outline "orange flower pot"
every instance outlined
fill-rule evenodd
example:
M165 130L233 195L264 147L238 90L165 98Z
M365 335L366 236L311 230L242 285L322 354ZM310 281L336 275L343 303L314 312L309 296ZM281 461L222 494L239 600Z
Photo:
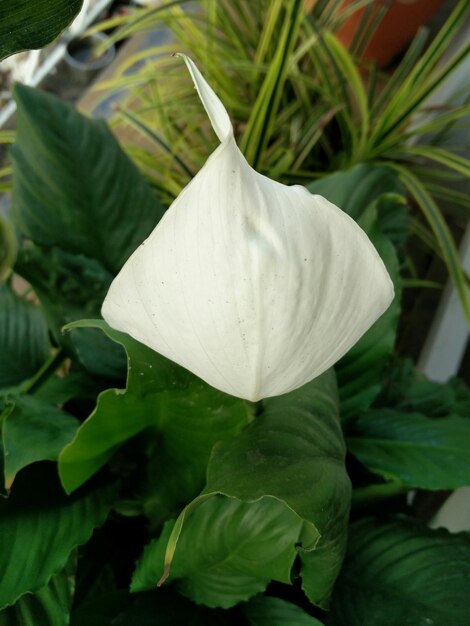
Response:
M390 7L371 38L362 56L366 60L375 60L381 68L388 65L404 48L412 40L419 28L429 20L443 4L443 0L395 0ZM365 9L361 8L354 12L343 24L336 34L346 47L350 45ZM385 0L378 0L373 3L374 7L371 17L371 20ZM352 0L344 0L342 7L351 4Z

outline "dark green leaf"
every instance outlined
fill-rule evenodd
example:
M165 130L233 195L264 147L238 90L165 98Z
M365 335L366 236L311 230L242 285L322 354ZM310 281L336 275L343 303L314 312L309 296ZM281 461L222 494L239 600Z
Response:
M215 496L204 501L195 508L181 534L170 574L170 580L178 580L178 588L198 604L202 603L210 607L228 608L264 590L271 579L290 584L290 572L296 556L295 545L301 532L303 522L292 510L272 498L265 498L253 503L246 503L233 498ZM153 588L163 573L165 552L173 523L167 523L161 537L147 546L134 574L131 591L140 591Z
M83 0L13 0L0 0L0 60L17 52L24 50L42 48L55 39L69 25L80 10Z
M279 397L263 401L261 414L237 436L215 446L207 471L207 485L202 495L191 504L181 516L169 543L166 562L168 568L173 554L181 560L178 534L182 523L181 538L185 541L185 534L191 535L195 507L213 494L220 493L251 504L256 509L258 502L267 502L272 506L272 499L302 521L301 531L296 540L299 545L304 590L312 602L325 606L343 559L350 498L350 484L344 466L345 449L338 417L337 391L334 373L329 371L301 388ZM223 524L224 509L219 514ZM252 529L259 542L257 530ZM270 579L267 569L264 578ZM290 523L295 527L293 517Z
M357 221L367 207L381 196L392 193L401 194L403 189L398 177L391 169L383 166L360 164L348 170L334 173L307 185L307 187L311 193L322 195L339 207Z
M96 409L81 427L73 441L63 451L60 457L59 467L62 483L67 491L73 491L104 465L125 441L147 428L151 428L153 438L159 444L154 451L156 467L152 496L157 507L172 507L177 503L183 503L197 494L204 485L206 467L213 445L218 441L234 435L246 425L250 418L249 405L245 402L214 389L187 371L126 335L111 329L102 321L87 321L74 325L74 329L82 325L101 329L111 338L125 347L129 362L127 390L109 389L100 395Z
M425 626L465 626L468 622L468 597L470 581L470 539L468 534L451 534L443 530L431 530L413 521L403 520L385 522L369 519L354 523L351 528L346 560L333 596L331 618L328 623L337 626Z
M436 418L432 419L416 413L404 413L397 411L384 409L379 411L372 411L355 422L354 435L348 438L348 449L369 469L385 478L398 480L408 486L434 490L452 489L470 484L470 420L457 417Z
M404 359L388 372L388 383L378 401L378 405L385 408L392 406L402 411L409 411L423 414L429 417L445 417L451 415L458 415L462 417L470 417L470 390L461 379L452 379L445 384L427 380L424 376L415 369L413 362L409 359Z
M48 357L51 347L49 340L46 322L40 310L31 303L13 293L9 285L0 284L0 388L10 387L18 384L34 375Z
M47 379L38 390L35 395L46 403L55 405L64 404L71 400L76 398L87 399L96 399L99 392L103 389L103 385L94 378L88 375L83 371L78 370L69 372L66 376L53 376Z
M33 594L28 593L21 596L16 603L0 612L0 626L68 626L75 584L76 555L72 554L65 568L53 576L47 585Z
M9 498L5 500L0 500L0 570L2 574L2 583L0 587L0 608L13 603L26 592L35 593L48 584L51 577L64 568L73 549L87 541L95 528L103 523L116 496L115 486L100 489L75 497L66 497L55 480L55 475L43 464L29 471L25 470L19 475Z
M39 298L56 341L73 357L77 359L92 375L117 379L125 377L125 355L122 347L108 339L104 334L94 329L81 329L72 335L64 336L60 329L66 324L76 319L98 315L112 277L98 261L81 255L70 253L59 248L44 249L33 245L27 245L21 251L15 269L19 273L33 286Z
M135 166L121 149L103 120L92 120L78 113L73 107L42 91L17 84L15 88L15 98L18 106L17 137L11 152L13 167L13 204L15 221L22 231L39 246L61 248L69 253L80 254L98 261L111 275L115 275L129 256L153 229L163 214L163 208Z
M57 460L61 450L73 437L79 425L79 421L65 412L33 396L23 396L16 397L8 403L0 418L1 423L4 460L5 489L10 489L17 473L23 468L35 462L45 460Z
M322 626L320 621L304 612L301 608L296 605L277 598L266 596L260 596L254 598L243 607L243 612L247 616L250 626Z

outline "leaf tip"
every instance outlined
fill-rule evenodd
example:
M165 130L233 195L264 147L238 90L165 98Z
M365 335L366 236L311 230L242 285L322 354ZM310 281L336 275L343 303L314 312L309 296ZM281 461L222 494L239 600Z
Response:
M171 564L166 562L163 574L159 581L157 583L157 587L161 587L169 577L170 573Z

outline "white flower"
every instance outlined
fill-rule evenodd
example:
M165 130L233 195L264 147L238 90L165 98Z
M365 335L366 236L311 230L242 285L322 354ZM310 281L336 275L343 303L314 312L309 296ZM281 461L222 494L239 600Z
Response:
M200 171L176 199L147 240L133 253L111 285L102 309L103 318L114 328L122 331L186 368L216 388L242 398L255 400L288 392L318 376L344 355L388 307L394 296L393 285L381 259L366 235L351 218L323 197L311 194L302 186L285 186L258 173L249 166L235 143L231 122L223 105L190 59L184 57L202 102L221 143Z

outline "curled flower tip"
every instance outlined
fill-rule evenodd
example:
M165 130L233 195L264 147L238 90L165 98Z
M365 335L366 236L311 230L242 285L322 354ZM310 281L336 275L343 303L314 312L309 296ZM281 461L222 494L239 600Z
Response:
M111 285L102 308L103 317L112 327L128 333L134 338L188 369L218 389L253 401L293 390L323 373L347 352L390 305L394 295L393 286L384 264L367 236L350 217L323 197L311 194L302 186L285 186L258 173L250 167L235 143L231 122L222 103L191 60L182 54L220 143L199 172L175 200L147 240L133 253Z

